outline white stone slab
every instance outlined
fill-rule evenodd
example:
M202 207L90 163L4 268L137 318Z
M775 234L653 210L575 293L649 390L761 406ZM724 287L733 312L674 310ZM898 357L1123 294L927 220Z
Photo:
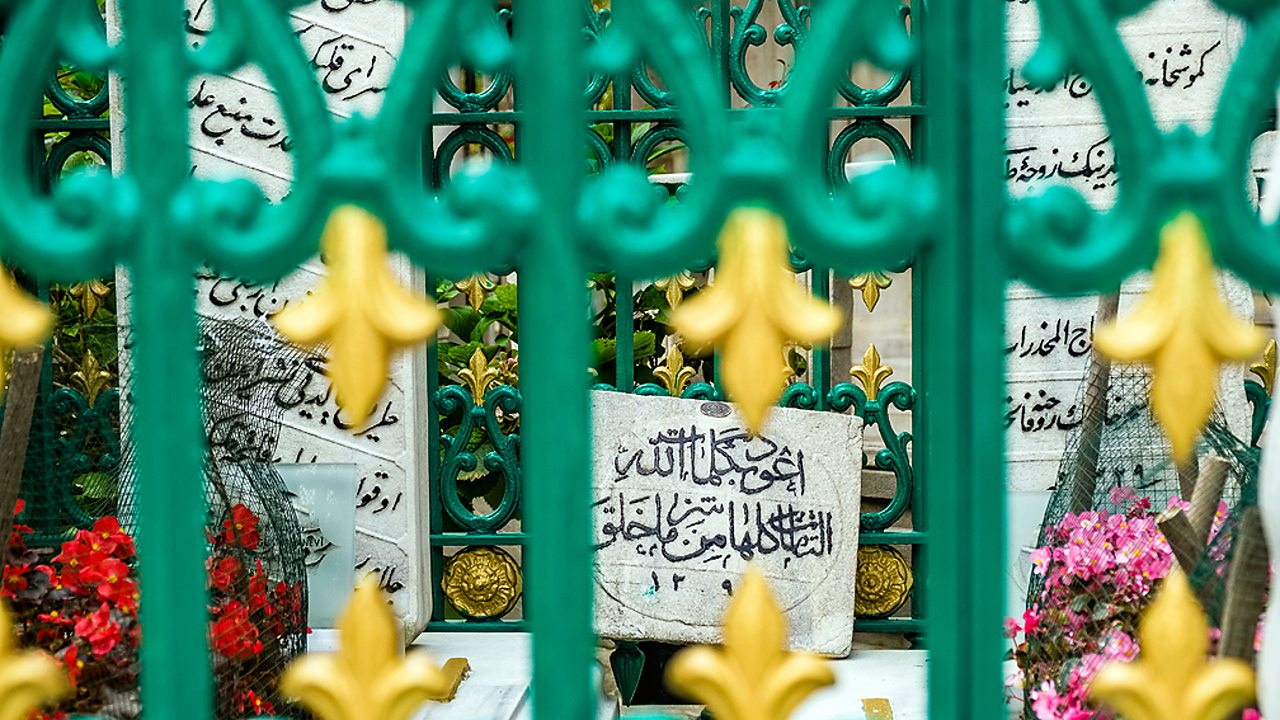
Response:
M410 637L424 628L430 613L426 453L433 449L424 440L428 402L419 384L428 376L424 349L396 356L390 370L390 385L365 428L344 428L327 381L318 371L298 376L295 396L281 397L277 407L263 407L264 414L283 417L275 461L356 464L359 486L351 499L357 515L357 542L352 579L357 573L374 572L391 596L399 618ZM288 194L292 175L289 130L268 78L252 63L224 76L201 75L190 82L188 103L194 175L203 178L246 178L259 185L267 197L278 202ZM404 4L390 0L321 0L292 10L289 21L335 118L376 114L403 42L409 16ZM306 296L323 274L323 266L314 258L302 268L269 287L252 287L207 271L197 277L198 311L208 317L265 324L278 311ZM216 4L211 0L187 0L188 44L197 49L216 25ZM113 164L120 169L128 163L121 132L128 122L119 103L118 83L112 83ZM404 284L422 286L422 277L402 258L394 259L395 276ZM121 318L126 317L129 297L127 276L120 274ZM120 30L114 7L108 7L109 35L118 39Z
M719 642L725 605L748 563L764 571L787 614L793 646L833 655L848 654L852 641L853 596L860 502L862 421L855 416L787 409L775 410L761 438L749 439L735 410L723 403L593 392L593 509L596 556L596 626L603 637L690 643Z
M1006 437L1009 488L1042 492L1054 484L1070 430L1079 422L1078 394L1088 368L1097 298L1051 299L1019 283L1011 283L1007 297L1006 333L1009 424ZM1021 76L1022 67L1035 49L1039 31L1036 3L1007 2L1010 69L1004 80L1007 115L1006 172L1010 194L1020 197L1059 183L1078 190L1095 209L1108 210L1114 203L1123 172L1116 172L1110 138L1090 83L1074 74L1047 91L1032 90ZM1157 122L1167 130L1183 122L1202 132L1210 126L1223 82L1240 44L1241 26L1206 0L1164 0L1121 23L1122 38L1142 76ZM1232 432L1248 439L1250 410L1243 389L1244 369L1236 365L1222 374L1219 399ZM1246 320L1253 320L1253 299L1247 286L1224 275L1222 283L1234 312ZM1120 313L1123 317L1147 285L1142 277L1124 285Z

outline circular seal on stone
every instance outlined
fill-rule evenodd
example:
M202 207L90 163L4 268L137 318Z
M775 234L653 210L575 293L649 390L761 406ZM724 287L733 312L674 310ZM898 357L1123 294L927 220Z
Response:
M455 609L470 619L497 619L507 614L515 607L522 590L522 576L516 561L509 553L499 547L467 547L448 559L441 582L442 592Z
M899 609L906 601L914 583L912 570L902 553L892 546L879 545L859 546L857 561L857 570L855 594L855 613L860 616L884 617Z
M722 418L727 417L731 414L732 410L731 406L722 402L713 401L703 402L699 409L704 415L715 418Z

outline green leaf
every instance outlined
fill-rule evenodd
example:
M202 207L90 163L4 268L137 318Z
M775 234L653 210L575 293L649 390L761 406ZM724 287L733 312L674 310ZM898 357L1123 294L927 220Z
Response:
M480 315L469 307L452 307L444 310L443 315L443 322L447 328L460 338L467 339L471 338L473 330L480 319Z
M496 286L493 292L484 302L481 307L481 312L487 315L509 314L517 312L518 306L518 293L516 284L505 284Z
M638 361L647 359L654 356L656 352L656 337L654 333L649 331L641 331L633 333L634 360Z
M100 472L89 472L76 478L75 483L84 497L96 500L117 498L119 492L117 478L108 473Z

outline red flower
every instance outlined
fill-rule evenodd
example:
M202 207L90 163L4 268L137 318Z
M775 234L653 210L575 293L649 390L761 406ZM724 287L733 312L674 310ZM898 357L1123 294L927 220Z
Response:
M245 690L243 694L238 698L238 708L239 712L244 713L251 711L258 716L265 714L273 714L275 710L271 702L260 696L252 690Z
M80 674L84 667L85 663L79 657L78 647L74 644L70 644L66 649L62 656L62 660L66 668L66 673L68 680L73 688L77 685Z
M20 515L23 511L25 507L25 501L21 498L16 499L14 514L15 516Z
M97 564L82 571L80 577L82 582L96 584L99 596L104 600L111 602L118 602L129 599L134 595L136 588L130 577L130 568L122 561L113 557L105 557Z
M101 518L96 521L91 532L96 542L103 547L102 551L110 554L114 553L118 558L125 559L132 557L136 553L133 539L121 529L116 517L107 516Z
M3 584L0 588L0 596L13 598L18 591L25 590L28 586L28 581L26 575L31 566L28 564L16 564L14 565L5 565L3 571Z
M214 649L222 655L235 660L243 660L250 659L262 651L263 645L258 639L258 631L249 618L248 608L237 601L230 601L218 612L219 616L212 629Z
M36 616L40 621L57 626L70 626L75 623L75 619L59 610L53 609L46 613L42 613Z
M61 581L64 586L73 591L77 590L81 582L80 575L83 570L96 564L100 558L94 558L88 547L80 541L77 535L77 539L63 543L61 553L52 560L62 564Z
M110 652L122 639L120 626L111 619L109 605L104 602L97 611L81 619L76 623L75 631L78 636L87 640L90 644L94 655L100 657Z
M268 578L264 570L260 560L255 562L255 573L250 577L248 590L250 606L256 610L267 606L267 596Z
M257 529L259 518L243 504L238 503L231 508L231 519L223 522L223 538L227 543L250 550L257 548L260 538Z
M208 559L209 565L208 569L210 582L213 588L226 591L230 590L234 581L241 571L240 561L234 557L226 557L219 560L215 564L213 558Z

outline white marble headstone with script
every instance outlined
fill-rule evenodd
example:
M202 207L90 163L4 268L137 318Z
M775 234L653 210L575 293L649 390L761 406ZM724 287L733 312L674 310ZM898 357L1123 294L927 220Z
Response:
M762 435L751 438L736 411L726 403L596 392L593 396L593 519L596 554L596 629L604 637L686 643L720 643L723 612L742 573L750 563L764 572L786 613L793 647L831 655L846 655L851 648L860 502L862 421L855 416L789 409L775 409Z
M430 614L427 491L426 397L419 384L426 378L425 350L398 355L391 364L389 387L365 424L352 428L337 407L320 363L294 391L277 396L279 406L263 410L282 418L275 461L290 463L353 463L357 469L357 488L351 500L356 514L357 538L352 576L372 572L389 595L409 637L424 629ZM287 195L293 172L289 131L272 87L260 69L249 64L226 76L207 75L195 78L189 87L190 132L194 176L211 178L240 177L255 182L276 202ZM335 117L376 114L403 42L409 16L404 4L391 0L321 0L290 10L290 22ZM252 286L207 270L198 274L198 311L209 318L266 323L273 315L309 294L325 271L315 257L291 275L270 286ZM216 0L185 0L188 44L198 48L216 25ZM123 167L121 132L127 122L116 95L113 99L113 135L116 167ZM395 274L404 285L422 285L422 279L405 259L395 259ZM113 8L109 7L109 32L120 33ZM120 297L128 304L127 278L120 277Z
M1069 434L1080 421L1079 394L1090 360L1098 298L1052 299L1018 282L1009 285L1006 323L1008 483L1013 490L1047 490L1054 484ZM1058 183L1078 190L1095 209L1106 210L1115 204L1117 183L1123 183L1123 169L1115 166L1109 134L1089 82L1074 73L1049 90L1033 90L1021 76L1022 67L1036 47L1039 31L1037 6L1030 0L1008 1L1008 55L1010 66L1004 80L1007 113L1006 176L1010 192L1016 198ZM1206 0L1161 0L1146 11L1120 22L1121 34L1139 72L1158 123L1167 130L1183 122L1201 132L1209 127L1222 86L1241 39L1239 24ZM1218 397L1232 432L1248 439L1250 410L1243 392L1243 368L1236 366L1224 372ZM1252 320L1252 295L1245 284L1225 275L1219 281L1235 314ZM1121 294L1120 313L1123 317L1147 286L1146 277L1127 281Z

